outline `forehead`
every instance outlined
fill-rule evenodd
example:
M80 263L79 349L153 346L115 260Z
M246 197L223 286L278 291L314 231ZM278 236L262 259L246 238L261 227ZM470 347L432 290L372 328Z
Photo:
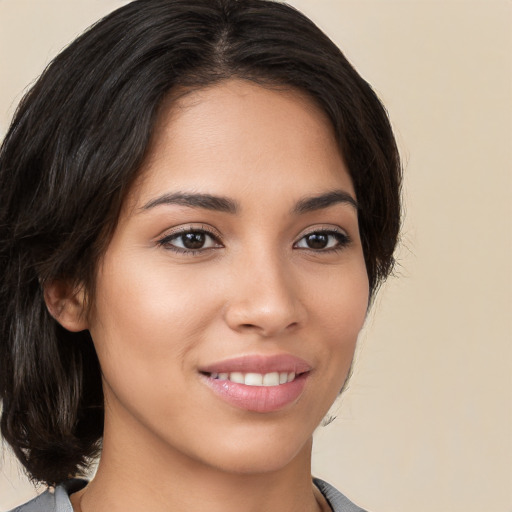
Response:
M131 198L135 207L162 192L176 190L236 196L246 194L249 190L261 197L273 190L285 191L292 196L323 192L327 189L342 188L353 195L353 187L330 122L326 114L306 95L294 89L270 88L242 80L230 80L207 88L170 95L162 107L155 126L153 140L138 183Z

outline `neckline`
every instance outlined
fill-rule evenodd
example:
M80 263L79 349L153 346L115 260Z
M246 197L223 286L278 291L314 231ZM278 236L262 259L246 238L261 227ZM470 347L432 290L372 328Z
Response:
M56 490L61 487L65 492L67 502L68 510L62 512L73 512L73 508L70 499L71 495L82 490L89 482L89 480L81 478L72 478L63 482L56 487ZM313 477L312 478L312 482L315 488L319 491L330 511L334 510L331 502L329 499L327 491L327 484L323 480Z

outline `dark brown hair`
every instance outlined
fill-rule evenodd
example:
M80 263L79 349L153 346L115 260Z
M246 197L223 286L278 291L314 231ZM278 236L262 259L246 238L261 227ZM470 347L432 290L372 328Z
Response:
M367 82L361 78L338 49L310 20L289 5L265 0L137 0L116 11L93 26L56 57L22 101L2 145L0 156L0 397L3 403L1 433L34 479L53 484L81 472L97 452L103 430L103 398L99 364L88 332L72 333L62 328L48 313L43 296L43 284L59 278L82 284L94 301L94 276L97 263L108 243L124 199L139 170L146 153L160 104L173 87L203 87L231 77L299 89L315 100L331 120L354 185L359 207L359 224L372 294L391 271L400 222L400 164L396 145L385 110Z

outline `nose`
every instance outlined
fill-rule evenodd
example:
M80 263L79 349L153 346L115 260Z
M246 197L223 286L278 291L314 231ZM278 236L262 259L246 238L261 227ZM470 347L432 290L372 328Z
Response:
M277 256L261 255L242 258L240 263L232 267L232 276L229 299L225 309L225 320L229 327L238 332L254 332L267 338L294 331L304 324L306 317L306 309L301 299L299 291L299 284L290 271L290 265L282 261Z

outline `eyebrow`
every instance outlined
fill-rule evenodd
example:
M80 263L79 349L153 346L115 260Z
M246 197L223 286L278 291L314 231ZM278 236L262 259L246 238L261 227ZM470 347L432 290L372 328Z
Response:
M178 205L192 207L234 214L239 210L238 204L234 201L226 197L210 195L211 194L187 193L177 192L175 193L165 194L154 199L145 204L142 208L142 210L148 210L160 205Z
M148 210L161 205L179 205L194 208L198 208L227 213L236 214L240 209L237 202L226 197L200 193L192 193L177 192L162 195L151 200L142 207L141 210ZM327 208L337 204L349 204L357 210L358 206L357 201L347 192L340 190L335 190L315 196L307 197L300 199L292 209L292 213L297 214L302 214Z
M318 210L324 209L340 203L350 205L357 210L359 209L357 201L347 192L340 190L336 190L310 197L306 197L298 201L293 210L294 213L299 214L303 214Z

